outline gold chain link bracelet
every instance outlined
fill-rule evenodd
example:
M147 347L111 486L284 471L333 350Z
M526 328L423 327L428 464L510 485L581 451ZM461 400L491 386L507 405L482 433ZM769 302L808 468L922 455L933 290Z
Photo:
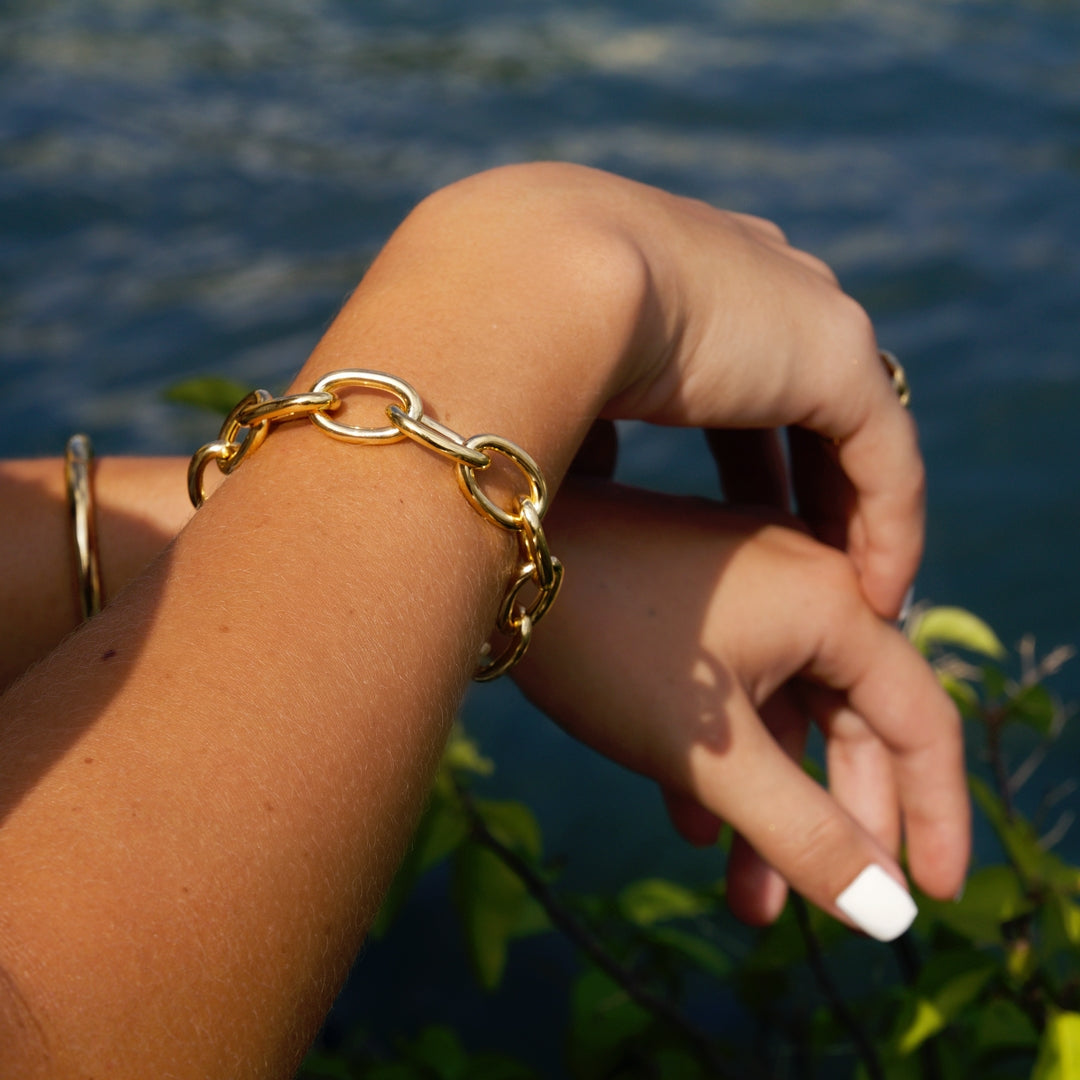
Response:
M516 534L519 548L519 561L499 609L495 628L509 640L501 652L493 656L490 644L485 645L473 679L487 682L507 672L521 659L529 645L533 628L548 610L558 593L563 573L562 564L550 552L541 523L548 506L548 492L538 465L523 449L497 435L483 434L466 439L424 414L422 399L410 384L394 376L373 370L339 370L323 376L309 392L276 398L265 390L255 390L239 402L226 417L216 441L206 444L194 454L188 469L188 493L196 510L205 502L204 474L211 460L227 476L263 443L273 425L306 417L329 436L349 443L386 444L408 438L453 462L461 490L476 512L494 524ZM387 392L398 400L386 408L388 426L363 429L334 420L331 415L342 403L337 391L352 385ZM530 493L517 497L510 511L494 503L481 488L476 473L490 466L492 451L508 459L523 473ZM536 593L525 603L520 594L531 581Z

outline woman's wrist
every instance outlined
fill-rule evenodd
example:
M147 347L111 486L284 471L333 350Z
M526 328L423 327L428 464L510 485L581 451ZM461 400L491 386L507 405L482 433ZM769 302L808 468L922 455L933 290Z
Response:
M404 378L418 390L429 413L464 435L490 431L515 441L539 461L551 486L556 487L593 418L615 396L626 391L649 363L641 334L652 302L649 268L602 201L614 178L572 166L539 165L496 170L450 186L421 203L397 230L291 387L304 391L329 370L371 367Z

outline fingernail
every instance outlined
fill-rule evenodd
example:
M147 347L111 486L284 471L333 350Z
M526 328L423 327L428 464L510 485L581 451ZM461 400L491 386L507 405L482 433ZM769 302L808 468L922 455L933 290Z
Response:
M898 627L902 628L910 613L914 602L915 588L913 583L907 591L904 597L896 623Z
M836 899L836 905L850 920L871 937L883 942L892 941L909 928L917 913L917 908L909 893L879 865L871 864L863 869Z

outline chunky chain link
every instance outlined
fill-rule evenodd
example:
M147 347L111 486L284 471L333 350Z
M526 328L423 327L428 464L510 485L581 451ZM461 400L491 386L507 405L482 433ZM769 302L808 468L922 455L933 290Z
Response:
M562 583L563 565L551 554L541 522L549 503L546 484L537 463L521 448L497 435L483 434L467 439L424 414L422 400L412 385L392 375L372 370L339 370L326 375L308 392L275 398L268 390L255 390L240 401L227 416L216 440L201 447L193 456L188 469L188 492L196 510L206 501L204 474L211 461L227 476L262 445L274 425L306 417L332 438L352 443L385 444L408 438L454 463L459 484L467 500L482 517L517 536L519 560L497 615L496 629L506 640L499 652L486 643L473 679L491 681L511 669L527 651L533 629L552 605ZM342 405L338 390L355 386L386 392L398 400L386 408L389 425L377 428L354 427L333 419L332 414ZM522 472L529 494L516 496L510 509L499 506L482 490L477 474L492 465L491 452L501 455ZM528 600L521 595L530 583L534 591Z

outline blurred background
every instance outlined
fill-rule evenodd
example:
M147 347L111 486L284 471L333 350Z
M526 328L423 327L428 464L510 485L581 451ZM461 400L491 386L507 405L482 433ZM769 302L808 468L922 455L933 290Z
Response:
M394 225L432 188L496 163L559 157L600 167L780 222L794 243L828 260L908 368L930 476L928 545L918 596L976 610L1010 646L1030 630L1042 649L1080 640L1080 462L1080 5L1072 0L686 0L680 3L481 0L0 0L0 455L60 454L69 432L88 430L101 453L188 453L216 431L212 417L164 402L163 391L184 377L211 372L279 390L295 371ZM568 887L604 887L655 872L709 880L721 872L715 854L690 853L670 832L654 790L579 749L525 705L509 684L480 688L466 703L465 722L499 766L487 791L512 793L538 808L550 852L566 855ZM413 1027L422 1015L473 1011L491 1030L490 1002L470 1000L425 975L428 951L456 949L445 915L418 897L407 949L371 945L341 1009L363 1009L373 1025ZM711 491L711 472L698 435L633 427L624 431L622 479L672 490ZM532 973L497 1025L508 1045L543 1044L543 972L569 963L558 950L539 950ZM1046 785L1076 770L1080 740L1074 733L1047 764ZM1055 680L1064 697L1080 698L1080 661ZM1064 846L1075 860L1080 846L1074 829Z

